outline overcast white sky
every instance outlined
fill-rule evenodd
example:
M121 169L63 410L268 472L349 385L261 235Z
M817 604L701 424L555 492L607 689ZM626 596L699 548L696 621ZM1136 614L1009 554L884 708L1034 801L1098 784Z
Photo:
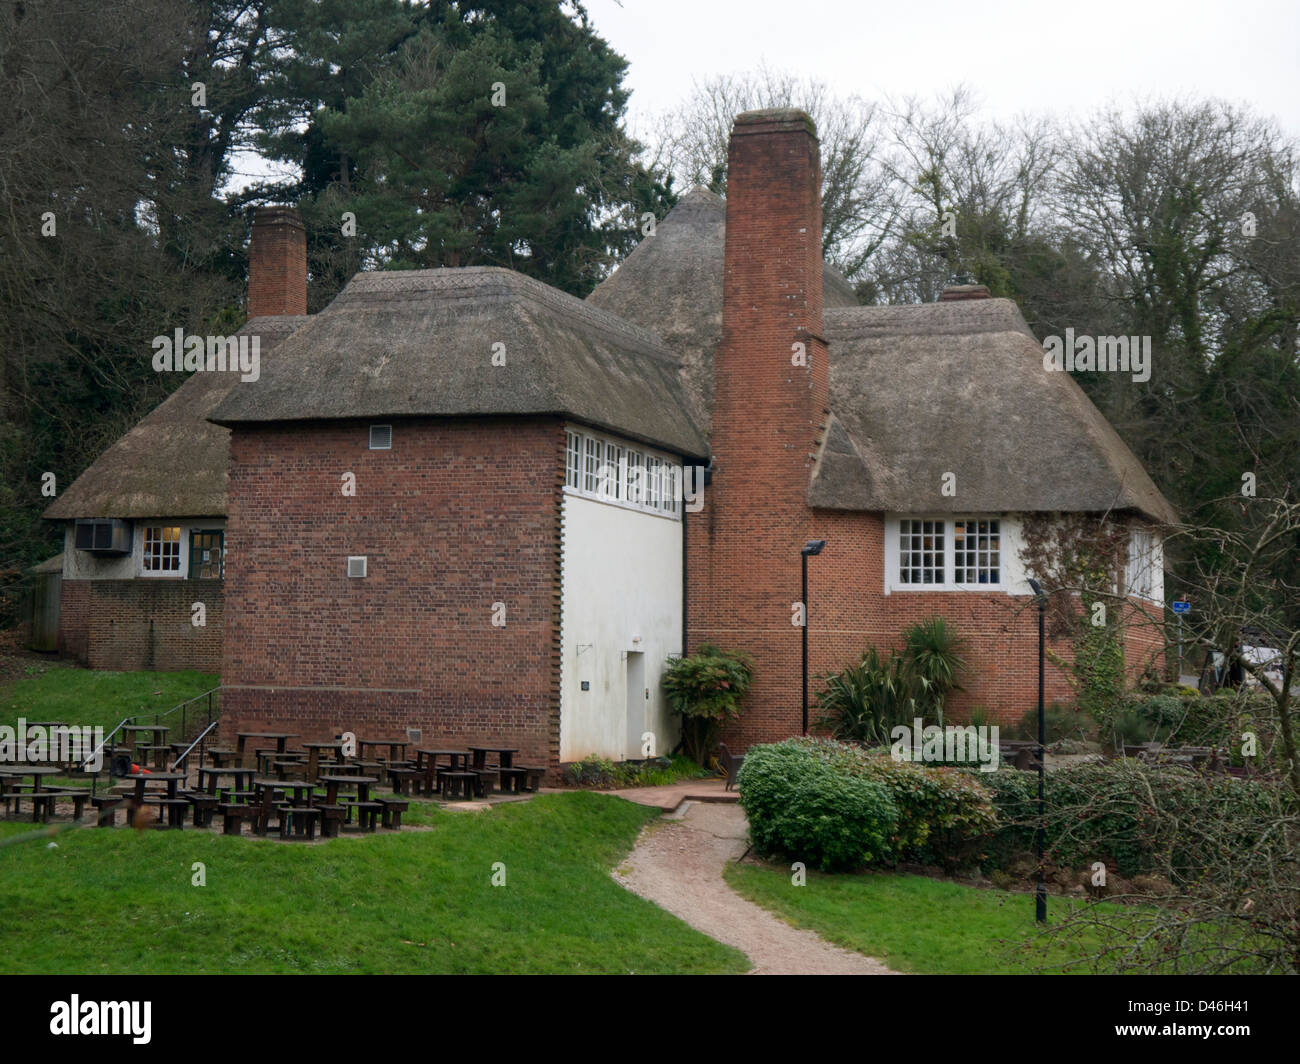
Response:
M1300 0L1070 0L917 0L883 3L878 0L587 0L586 7L596 30L629 61L630 113L632 130L642 130L647 119L679 103L694 79L755 69L764 60L771 67L819 77L840 94L879 98L887 94L928 96L962 82L972 87L989 117L1004 118L1029 110L1081 115L1112 100L1126 102L1135 96L1218 96L1251 104L1257 111L1274 116L1291 135L1300 137Z

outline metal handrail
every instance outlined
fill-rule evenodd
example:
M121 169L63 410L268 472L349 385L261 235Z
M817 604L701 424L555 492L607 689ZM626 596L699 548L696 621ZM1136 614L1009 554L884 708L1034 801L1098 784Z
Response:
M175 759L174 767L179 767L186 758L190 752L204 740L208 733L218 726L219 721L211 721L195 739L186 750Z

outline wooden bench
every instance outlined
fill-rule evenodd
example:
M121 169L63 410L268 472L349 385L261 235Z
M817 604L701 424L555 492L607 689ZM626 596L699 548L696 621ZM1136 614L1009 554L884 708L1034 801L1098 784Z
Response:
M381 806L381 823L384 829L400 830L402 814L409 808L409 801L396 798L378 797L374 800Z
M192 821L195 827L209 827L219 803L217 798L204 792L183 792L182 796L192 805Z
M444 798L458 797L468 800L474 798L474 791L479 777L476 772L441 769L438 772L439 788Z
M99 827L116 827L116 814L127 800L125 796L116 794L90 796L90 804L97 810L98 816L97 823Z
M347 807L343 805L318 805L314 807L319 812L321 834L323 838L333 838L339 835L341 827L347 816Z
M190 802L184 798L171 798L151 796L146 796L143 802L144 806L159 809L159 822L162 823L162 814L166 813L166 823L169 828L182 829L185 822L185 816L191 807ZM128 821L132 819L129 814Z
M478 797L488 798L495 790L499 789L500 779L500 769L495 767L478 768L469 770L477 779L473 787L474 794Z
M545 777L547 768L539 766L520 766L527 774L527 782L525 786L525 790L531 793L536 793L540 788Z
M505 793L520 793L526 788L528 781L528 770L523 767L508 767L498 769L500 784L500 792Z
M290 806L282 811L281 830L281 838L289 838L289 826L292 825L293 834L297 837L304 837L309 840L314 839L320 816L320 808L308 806Z
M350 820L351 811L355 810L359 829L365 832L372 832L376 830L382 806L378 800L363 801L353 798L341 799L341 803L349 811L348 815Z
M223 819L223 826L222 833L228 835L238 835L242 833L242 825L245 820L254 821L258 812L257 808L245 803L220 803L216 809Z
M394 793L398 795L406 795L412 792L413 788L418 794L418 788L425 775L423 771L418 769L393 767L388 769L389 779L393 787Z

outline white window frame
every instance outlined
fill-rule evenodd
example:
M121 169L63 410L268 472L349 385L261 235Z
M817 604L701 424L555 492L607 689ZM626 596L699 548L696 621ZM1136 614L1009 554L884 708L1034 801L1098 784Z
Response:
M1163 604L1163 545L1160 536L1148 529L1134 527L1129 534L1125 571L1125 597L1131 597L1158 604Z
M678 495L683 484L681 458L578 426L566 426L564 493L673 520L681 520L683 508Z
M173 579L186 577L188 546L188 531L185 526L178 524L140 524L140 574L147 578ZM175 529L177 533L175 541L176 563L175 569L151 569L148 564L150 559L149 536L151 531L161 532L167 529Z
M902 593L973 592L1015 595L1029 593L1020 556L1020 526L1015 514L971 513L902 513L886 514L884 518L884 566L883 581L885 594ZM902 550L900 540L903 521L927 522L943 522L943 577L940 582L915 584L901 580ZM959 582L955 579L957 567L956 529L958 522L986 522L997 521L997 582Z

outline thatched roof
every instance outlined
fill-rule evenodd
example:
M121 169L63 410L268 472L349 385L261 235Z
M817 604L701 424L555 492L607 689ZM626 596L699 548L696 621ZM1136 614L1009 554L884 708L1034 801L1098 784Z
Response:
M587 301L657 334L682 362L687 389L699 415L707 425L711 411L713 383L712 369L713 353L721 338L725 231L725 200L702 187L684 194L651 236L645 237L617 269L588 296ZM857 306L851 284L828 263L823 270L824 306Z
M99 457L43 514L46 519L220 516L226 513L229 430L206 421L207 415L234 389L255 387L254 383L240 383L238 374L229 372L197 372ZM270 361L264 356L310 318L304 317L264 317L251 319L236 335L260 336L261 372L266 373Z
M222 424L328 419L432 416L561 415L694 458L708 453L705 432L688 408L676 358L653 334L530 278L498 267L359 273L325 310L287 340L259 382L231 392L210 416ZM505 365L493 365L495 344L504 344Z
M920 306L860 307L848 282L829 265L824 270L824 332L829 341L832 412L810 486L809 499L814 506L847 510L968 512L1137 510L1159 520L1173 520L1173 510L1105 419L1068 375L1043 371L1042 352L1013 302L986 298L977 285L949 292L949 302ZM726 203L708 190L690 191L587 300L659 334L681 359L693 401L704 418L711 412L713 354L721 337ZM940 473L958 473L956 497L940 495Z
M832 421L810 485L809 502L816 507L911 512L1136 511L1163 523L1176 520L1176 514L1116 432L1067 373L1044 370L1042 350L1012 300L973 299L922 305L827 310L823 328L830 345ZM942 495L942 475L956 473L956 495Z

